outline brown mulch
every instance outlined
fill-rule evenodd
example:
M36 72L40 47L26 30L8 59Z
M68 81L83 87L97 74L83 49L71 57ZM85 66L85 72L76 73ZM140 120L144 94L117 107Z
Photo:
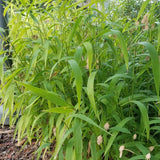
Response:
M36 160L36 154L34 154L37 150L38 149L38 145L37 145L34 140L31 144L28 144L26 139L25 141L25 139L20 142L22 143L18 143L16 139L17 138L13 139L14 135L15 128L11 128L10 130L9 126L4 126L3 129L1 125L0 127L0 160ZM52 156L46 154L44 158L46 160L50 160L48 159ZM25 143L27 143L24 147L23 144ZM40 157L40 160L42 160L42 157Z

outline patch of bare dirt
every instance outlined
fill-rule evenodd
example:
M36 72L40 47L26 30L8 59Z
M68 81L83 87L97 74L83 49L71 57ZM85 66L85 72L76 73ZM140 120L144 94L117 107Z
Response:
M17 138L13 139L14 135L15 128L11 128L10 130L9 126L4 126L3 129L1 125L0 127L0 160L36 160L37 157L36 156L34 153L37 151L38 147L38 146L34 141L30 144L26 144L23 148L23 144L28 141L25 140L22 140L19 144L16 139ZM46 154L44 158L45 160L49 160L51 156L51 155ZM42 157L39 159L42 160Z

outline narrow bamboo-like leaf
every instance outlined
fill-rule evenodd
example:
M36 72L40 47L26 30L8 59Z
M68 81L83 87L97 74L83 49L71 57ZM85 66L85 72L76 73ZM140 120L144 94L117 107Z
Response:
M92 44L90 42L86 42L83 44L86 49L87 53L87 63L89 70L89 71L91 75L92 67L93 55L93 51Z
M94 112L95 112L96 117L99 119L99 117L98 110L97 110L95 101L94 96L94 81L96 73L97 72L92 72L88 79L87 88L87 94L90 101L91 107L92 107Z
M39 24L39 22L35 16L30 12L31 13L29 13L31 17L35 23Z
M36 63L37 58L40 51L39 47L40 46L36 45L33 50L33 57L32 55L31 60L28 68L26 73L25 80L27 80L29 76L30 72L32 68Z
M136 146L139 150L140 151L144 154L142 155L147 155L145 154L149 153L149 149L145 147L142 143L136 143Z
M67 160L71 160L71 159L73 152L73 144L74 140L73 142L74 139L72 138L68 141L66 149L66 154L65 159Z
M61 148L58 155L58 160L64 160L63 149L63 147L61 147Z
M105 155L109 152L110 148L112 145L119 132L120 131L114 131L112 134L112 135L108 142L107 146L105 150ZM133 119L130 117L124 119L115 126L117 127L122 127L129 121Z
M92 160L97 160L97 155L96 142L96 137L94 133L93 133L91 137L91 147L90 145L91 149L91 152Z
M111 135L111 134L104 129L102 128L98 125L91 119L84 115L80 114L73 114L69 116L68 117L68 118L72 117L79 118L82 120L83 120L94 126L107 133Z
M56 113L70 113L74 112L74 109L70 107L56 107L46 110L44 110L44 112L48 112L51 113L49 112Z
M129 58L128 53L127 46L123 37L123 36L120 31L116 30L111 30L111 33L114 35L116 35L119 41L124 58L125 62L125 64L128 71L128 66Z
M57 43L57 49L58 59L60 60L62 53L62 44L60 40L57 36L54 36L54 38Z
M79 63L80 62L82 57L83 47L78 47L76 51L74 56L77 63Z
M149 139L150 129L149 120L147 108L144 106L144 104L138 101L130 101L133 103L137 105L141 113L142 118L144 126L146 130L147 135L147 139Z
M155 48L151 43L147 42L140 42L139 44L143 45L147 48L149 52L151 57L152 69L154 77L155 84L157 95L159 98L160 83L160 64L158 54Z
M158 26L158 41L157 52L159 50L160 44L160 22L156 22L156 23Z
M6 82L13 79L23 68L18 68L20 69L15 70L11 75L5 78L5 82Z
M51 69L49 79L51 79L53 72L55 68L61 61L73 58L74 57L65 57L61 58L58 62L55 63Z
M32 124L31 132L32 132L35 126L38 122L40 118L41 118L47 113L41 113L36 117L35 118Z
M147 0L145 1L144 1L138 14L136 22L137 21L138 21L140 17L143 13L145 9L150 1L151 0Z
M76 81L76 86L78 101L78 108L80 109L81 98L82 88L83 83L82 78L82 74L79 66L75 60L70 60L68 61L73 71L74 76Z
M79 17L76 21L73 27L73 29L72 29L68 39L69 44L73 38L78 27L83 17L84 16L79 16Z
M3 13L3 15L5 18L6 14L11 6L11 2L10 4L7 4L7 6L5 6Z
M130 131L126 128L115 126L117 127L113 127L109 129L112 130L124 133L130 134Z
M0 84L2 84L3 86L4 80L4 73L3 62L4 58L2 57L0 57L0 79L1 83Z
M105 83L115 78L127 78L131 79L132 77L125 74L115 74L115 75L108 78L105 82Z
M62 106L69 106L73 107L71 105L66 102L58 95L56 93L45 90L44 90L40 88L35 87L26 83L18 82L21 86L22 85L33 92L33 93L46 99L57 105Z
M76 160L82 160L82 152L83 146L82 141L83 137L82 136L81 123L79 119L75 119L74 126L73 137L74 135L74 144L75 150Z
M48 55L49 47L49 41L47 39L44 43L44 57L45 67L46 67Z
M65 132L64 128L65 129L63 126L63 130L62 128L58 136L58 141L59 141L56 145L55 152L52 157L54 157L54 159L57 159L58 154L62 146L62 145L68 136L73 132L73 128L68 130Z
M127 160L140 160L145 159L145 156L143 155L137 155L139 156L135 156Z
M50 145L50 143L44 143L37 149L36 153L41 152L42 152L42 150L46 148L47 146L47 149Z

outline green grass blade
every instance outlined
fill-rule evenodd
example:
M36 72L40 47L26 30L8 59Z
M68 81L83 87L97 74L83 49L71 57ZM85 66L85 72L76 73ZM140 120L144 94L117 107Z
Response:
M45 68L46 68L47 61L49 48L49 41L47 39L44 43L44 56Z
M71 105L66 102L58 95L56 93L45 90L44 90L40 88L35 87L26 83L18 82L19 84L25 87L31 91L38 96L43 97L43 98L48 100L57 105L62 106L66 106L64 107L68 106L72 107Z
M65 159L67 160L71 160L71 159L73 152L73 138L69 140L66 147L66 154Z
M73 114L69 116L68 117L68 118L73 117L81 119L81 120L85 121L90 124L98 128L106 133L112 135L104 129L102 128L98 125L91 119L84 115L80 114Z
M151 0L148 0L144 1L138 14L136 21L138 21L141 16L143 13L145 9L150 1Z
M106 83L111 80L115 78L127 78L131 79L132 77L125 74L115 74L115 75L108 78L105 82Z
M57 43L57 49L58 59L60 60L62 53L62 44L60 40L57 36L54 36L54 38Z
M160 64L158 55L157 51L154 46L150 43L148 42L141 42L138 44L144 45L148 50L150 54L152 66L153 75L154 75L155 86L158 97L159 97L160 81Z
M142 155L147 155L145 154L149 153L149 149L144 146L143 144L139 143L137 143L136 146L138 149L140 151L144 154Z
M35 16L30 12L29 14L31 18L32 18L35 23L39 24L39 22Z
M92 68L93 55L93 51L92 44L90 42L86 42L83 44L86 49L87 53L87 56L88 66L90 74L91 74Z
M73 71L74 76L76 81L76 86L78 101L78 108L80 109L81 98L82 90L83 81L82 78L82 74L79 66L75 60L70 60L68 61Z
M116 131L128 134L132 134L131 133L127 128L117 127L119 126L110 128L110 130Z
M120 131L114 131L112 134L112 135L108 142L107 146L105 150L105 155L108 153L113 143L119 132ZM129 121L133 119L130 117L124 119L115 126L117 127L122 127Z
M75 53L74 57L77 63L80 63L82 57L83 47L78 47Z
M46 110L44 110L44 112L53 113L70 113L74 112L74 109L70 107L56 107Z
M39 47L40 46L36 45L33 50L33 55L30 62L29 66L26 73L25 80L27 80L29 76L31 70L36 63L37 58L40 51Z
M97 146L96 142L96 138L95 134L92 134L91 139L91 152L92 160L97 160L97 153L96 144Z
M84 16L79 16L79 17L76 21L73 27L73 29L70 34L68 40L69 44L73 38L78 27L83 17Z
M145 156L143 155L137 155L139 156L135 156L129 159L130 160L140 160L145 159Z
M147 135L147 139L149 139L150 129L149 120L147 108L144 106L144 104L138 101L130 101L133 103L137 105L141 113L142 118L144 126L146 130Z
M65 129L64 127L63 127L60 132L58 136L59 137L55 136L57 137L57 141L58 141L56 145L55 151L52 157L54 157L54 159L57 159L58 154L62 146L62 145L66 139L73 131L73 129L70 129L65 132L64 128Z
M119 41L121 48L124 58L127 70L128 70L128 66L129 58L128 53L127 46L123 37L123 36L120 31L116 30L111 30L112 35L116 35Z
M159 50L160 44L160 22L156 22L156 23L158 26L158 41L157 52Z
M5 82L9 81L15 77L23 68L18 68L20 69L15 70L12 74L5 78Z
M0 84L2 84L3 86L4 80L4 73L3 62L4 58L2 57L0 57L0 79L1 83Z
M95 101L94 96L94 81L96 73L97 72L92 72L88 79L87 88L87 94L90 101L91 107L92 107L95 114L98 119L99 119L98 110L97 110Z
M82 153L83 145L82 141L83 137L82 136L81 123L79 119L75 119L74 126L73 137L74 135L74 146L75 150L76 160L82 160Z

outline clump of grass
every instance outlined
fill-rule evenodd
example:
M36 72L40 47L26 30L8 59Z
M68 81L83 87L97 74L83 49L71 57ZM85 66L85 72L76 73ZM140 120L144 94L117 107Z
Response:
M138 14L128 20L124 17L117 16L115 12L111 9L104 13L104 2L93 1L80 8L76 9L77 5L82 2L66 1L44 1L32 1L31 3L22 1L14 3L8 1L8 6L6 9L10 14L10 23L9 21L10 32L9 37L11 41L10 49L13 53L13 67L4 73L3 70L3 59L0 60L0 65L1 89L2 102L8 111L6 115L10 115L10 125L14 125L20 113L21 117L16 125L16 131L19 141L27 136L29 143L34 139L41 144L37 152L39 157L47 152L52 152L52 159L74 159L78 160L85 159L131 159L144 159L150 156L156 159L159 155L159 139L157 138L159 134L159 115L160 111L159 100L160 71L159 54L159 23L155 17L153 11L159 4L159 2L154 2L152 7L148 6L150 1L145 1L141 6ZM148 12L147 29L144 28L146 24L135 23L144 17L146 9ZM56 142L54 152L50 150L50 145ZM117 11L122 11L127 4L123 1L123 7ZM154 145L154 151L148 148ZM100 5L103 10L98 10ZM12 115L16 110L16 116ZM154 29L151 24L155 24Z

